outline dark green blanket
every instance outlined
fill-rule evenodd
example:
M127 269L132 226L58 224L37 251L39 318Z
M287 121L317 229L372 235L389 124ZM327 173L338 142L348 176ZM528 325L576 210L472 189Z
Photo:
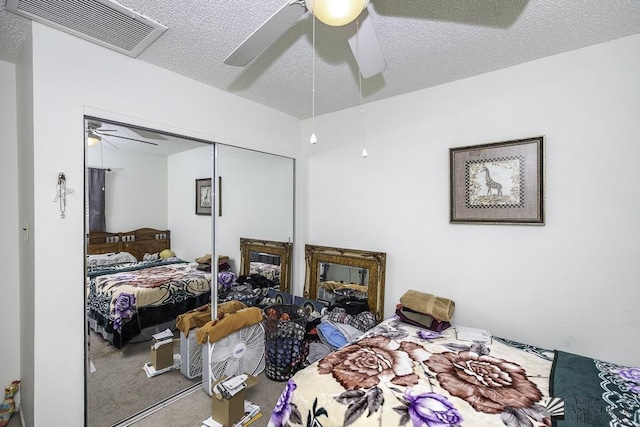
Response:
M554 426L561 427L582 427L625 426L636 427L640 426L640 368L629 368L557 350L552 370L552 381L550 385L550 396L564 398L564 419L555 419Z

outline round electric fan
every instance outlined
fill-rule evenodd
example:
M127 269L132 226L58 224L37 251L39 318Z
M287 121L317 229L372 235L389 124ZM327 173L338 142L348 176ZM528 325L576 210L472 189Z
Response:
M265 367L264 353L265 349L265 337L264 328L261 322L238 330L215 342L205 344L202 349L203 361L203 387L208 394L212 394L212 385L220 379L245 373L255 375L261 373Z

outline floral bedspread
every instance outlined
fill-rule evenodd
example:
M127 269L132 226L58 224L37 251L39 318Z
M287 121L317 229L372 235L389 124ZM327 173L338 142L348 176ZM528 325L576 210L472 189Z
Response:
M270 426L291 426L302 425L308 427L353 426L508 426L512 427L551 426L564 416L564 400L549 396L550 378L554 369L555 352L494 337L490 344L456 341L453 327L439 334L402 323L393 318L385 321L356 341L343 347L295 374L287 383L269 421ZM620 375L633 376L633 372L625 371Z
M117 331L121 329L123 324L130 319L137 310L144 307L181 303L187 299L210 291L211 274L195 269L191 269L187 263L154 263L146 264L143 262L129 265L111 274L96 273L89 276L88 287L88 310L93 317L100 316Z

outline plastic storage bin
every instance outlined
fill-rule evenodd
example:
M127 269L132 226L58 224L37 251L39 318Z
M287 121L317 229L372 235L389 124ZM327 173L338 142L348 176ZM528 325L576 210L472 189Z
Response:
M309 351L309 345L306 336L307 310L302 307L294 304L276 304L267 306L263 309L265 336L265 375L270 379L276 381L286 381L298 371L307 365L307 358Z

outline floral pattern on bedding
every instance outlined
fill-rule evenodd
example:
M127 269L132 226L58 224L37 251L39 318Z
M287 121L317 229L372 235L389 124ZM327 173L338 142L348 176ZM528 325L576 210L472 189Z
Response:
M188 299L201 294L210 292L211 275L203 271L191 269L186 262L141 262L124 266L120 266L109 274L103 271L90 275L88 283L88 311L94 317L100 317L103 323L112 325L113 330L120 331L125 323L142 307L161 306L172 304L178 304Z
M350 426L456 426L460 425L526 427L551 425L551 417L545 405L552 364L548 350L524 351L498 339L487 345L454 340L453 328L436 335L390 318L357 340L343 347L295 374L288 382L272 414L269 425L278 427L301 425L309 427Z
M117 296L114 306L114 312L112 313L114 318L114 330L121 331L124 323L131 318L137 312L136 305L136 300L135 295L128 293L122 293Z
M407 341L398 342L384 336L375 336L362 339L356 343L343 347L321 359L318 364L318 373L323 374L330 374L347 390L376 387L380 382L404 386L412 386L417 384L419 380L418 375L414 373L414 364L428 359L429 355L422 347L415 343Z
M609 426L616 427L630 427L640 426L640 368L636 367L626 367L598 360L594 360L595 367L599 371L598 375L601 380L600 385L604 391L603 398L607 405L606 412L612 420Z

